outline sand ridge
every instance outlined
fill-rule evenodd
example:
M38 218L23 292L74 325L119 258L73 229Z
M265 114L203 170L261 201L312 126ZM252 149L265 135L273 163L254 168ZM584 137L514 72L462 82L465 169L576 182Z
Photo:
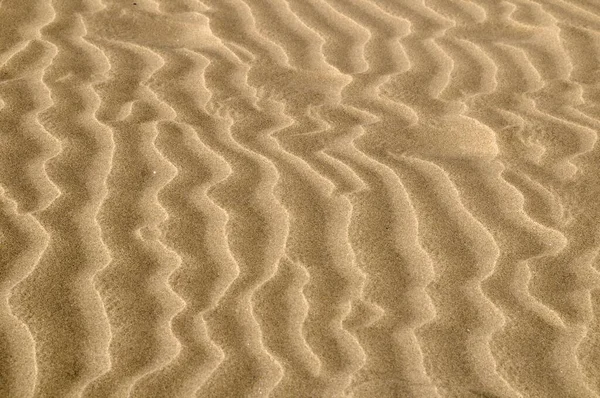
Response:
M600 122L600 6L591 0L144 0L32 1L1 0L0 5L0 267L0 396L13 397L511 397L599 397L600 391L598 183L600 163L596 141Z

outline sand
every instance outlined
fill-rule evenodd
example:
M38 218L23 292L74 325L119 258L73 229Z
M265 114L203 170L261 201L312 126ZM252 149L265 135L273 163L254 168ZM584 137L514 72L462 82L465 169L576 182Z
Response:
M600 2L588 0L0 0L0 398L46 397L226 398L269 397L441 398L600 397L600 150L596 142L600 125Z

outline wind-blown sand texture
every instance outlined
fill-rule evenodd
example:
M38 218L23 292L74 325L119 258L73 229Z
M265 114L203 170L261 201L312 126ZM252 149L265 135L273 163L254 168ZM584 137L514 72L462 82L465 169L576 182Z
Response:
M216 398L277 397L435 398L600 397L600 149L596 144L600 121L600 3L596 0L64 0L0 0L0 398L48 397Z

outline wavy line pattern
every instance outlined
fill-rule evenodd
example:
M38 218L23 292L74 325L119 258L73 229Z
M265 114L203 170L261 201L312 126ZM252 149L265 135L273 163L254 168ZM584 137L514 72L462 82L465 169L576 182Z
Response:
M600 8L593 0L239 0L33 1L0 0L0 397L300 397L503 397L600 397L600 229L598 132L600 125Z

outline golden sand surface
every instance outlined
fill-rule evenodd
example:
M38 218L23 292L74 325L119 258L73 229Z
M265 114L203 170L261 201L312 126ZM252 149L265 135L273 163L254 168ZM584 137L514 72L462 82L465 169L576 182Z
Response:
M600 396L600 147L596 144L600 123L600 0L0 0L0 398L258 398L393 398L588 398Z

